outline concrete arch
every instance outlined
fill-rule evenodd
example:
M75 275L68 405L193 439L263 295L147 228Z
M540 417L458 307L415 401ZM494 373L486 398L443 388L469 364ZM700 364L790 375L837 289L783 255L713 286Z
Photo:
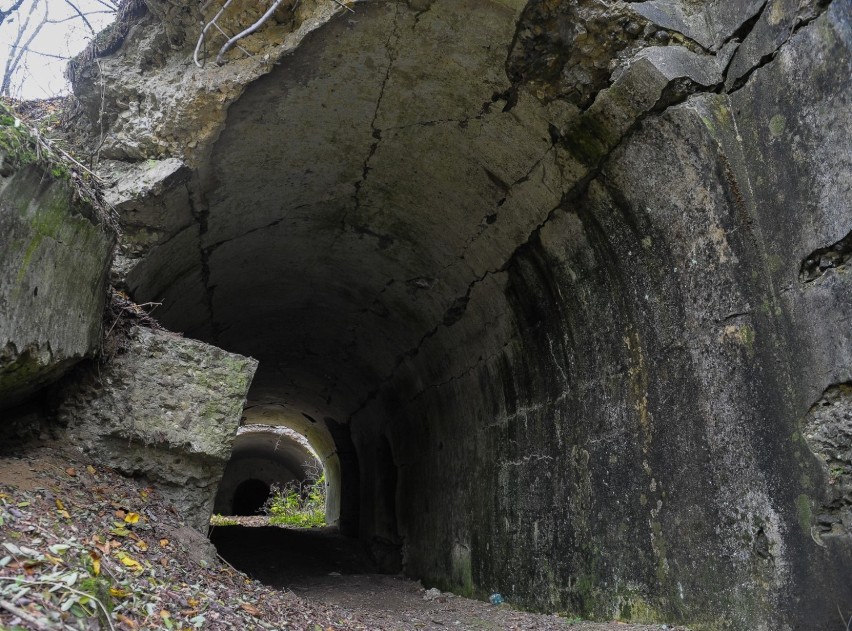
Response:
M812 510L833 493L826 474L801 437L801 419L831 385L848 383L852 354L848 269L850 77L852 62L848 1L821 2L811 22L787 15L783 47L765 55L758 41L738 49L762 62L734 77L725 77L727 56L750 23L737 2L557 2L501 0L375 1L357 3L357 18L342 14L315 31L232 102L214 144L187 157L186 177L163 204L180 208L185 220L135 259L126 281L137 302L160 301L165 325L261 361L245 415L250 422L286 426L306 437L322 461L332 488L328 511L344 531L399 550L407 572L458 593L485 595L497 588L518 605L605 619L663 618L713 627L831 626L852 581L852 545L839 535L823 547L812 537ZM764 37L776 27L755 14ZM780 17L783 2L761 15ZM663 29L662 39L640 39Z

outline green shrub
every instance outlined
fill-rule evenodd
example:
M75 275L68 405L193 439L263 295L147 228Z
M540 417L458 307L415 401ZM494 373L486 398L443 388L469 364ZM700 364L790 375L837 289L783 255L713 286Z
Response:
M274 483L269 499L264 506L264 511L269 517L269 523L273 525L282 525L298 527L318 527L325 526L326 484L324 473L317 477L314 471L305 481L300 483L295 481L290 482L281 487Z

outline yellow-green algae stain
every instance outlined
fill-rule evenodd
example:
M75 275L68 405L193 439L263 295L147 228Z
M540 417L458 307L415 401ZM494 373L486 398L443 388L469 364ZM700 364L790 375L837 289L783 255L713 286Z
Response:
M812 517L811 505L809 497L804 494L800 494L796 499L796 505L799 524L803 532L809 535L811 531Z

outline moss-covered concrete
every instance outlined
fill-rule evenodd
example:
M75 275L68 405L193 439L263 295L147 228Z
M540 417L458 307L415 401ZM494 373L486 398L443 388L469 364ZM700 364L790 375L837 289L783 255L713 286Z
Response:
M94 352L100 344L102 311L105 302L107 275L117 234L103 217L103 209L74 182L71 168L45 146L41 146L5 106L0 113L0 407L15 404L58 377L71 365Z
M57 413L62 424L67 426L67 439L100 462L130 475L144 475L159 486L180 510L187 524L201 531L206 531L218 483L231 456L231 449L241 418L246 395L257 365L256 360L225 352L218 348L171 333L136 327L129 332L128 348L104 366L91 367L63 385L62 402Z

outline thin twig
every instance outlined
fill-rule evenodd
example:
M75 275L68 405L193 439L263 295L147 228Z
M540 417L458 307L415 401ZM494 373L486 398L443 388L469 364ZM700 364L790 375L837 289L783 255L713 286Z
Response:
M65 3L75 11L80 18L89 29L92 35L96 35L96 31L84 13L70 0L65 0Z
M118 5L114 3L107 2L103 0L97 0L95 1L109 9L110 9L114 12L118 10Z
M204 26L197 42L193 57L195 63L199 68L203 68L203 64L199 62L198 55L201 48L205 40L206 34L210 27L214 25L216 21L224 12L233 0L227 0L210 22L209 22Z
M253 24L227 41L222 47L219 52L216 59L216 63L220 66L224 64L223 57L226 52L232 48L235 43L241 39L253 33L257 30L268 20L284 0L275 0L270 8Z
M50 152L54 152L58 153L63 157L81 169L99 183L103 184L103 180L96 174L78 161L65 151L59 147L52 144L52 142L41 136L39 132L31 127L27 126L28 129L37 141L37 144L41 145Z
M48 585L61 588L78 595L86 597L99 605L103 610L106 615L106 620L111 631L116 631L110 619L110 614L108 610L99 599L88 593L77 590L69 586L65 583L45 580L38 580L34 581L20 580L20 577L0 577L0 580L14 581L18 582L22 585Z
M845 615L843 614L839 605L836 605L837 609L842 621L845 626L846 631L850 631L850 628L852 628L852 615L851 613L847 623Z
M239 571L223 557L222 556L222 555L217 552L217 556L219 559L221 561L234 570L234 571L239 573Z
M53 54L49 53L45 53L40 51L30 49L32 50L25 51L28 53L26 54L33 54L45 57L62 60L67 60L66 56ZM13 49L17 47L13 46L9 48ZM52 23L51 21L47 23Z
M23 46L19 46L28 28L33 15L41 0L34 0L32 4L25 20L19 27L17 35L12 48L18 49L16 53L8 56L3 73L2 85L0 85L0 94L9 95L11 87L11 81L12 77L16 72L26 51L30 46L33 40L43 27L49 16L49 9L47 4L45 4L45 10L40 22L35 27Z
M353 9L345 4L339 0L334 0L332 1L349 11L353 13L355 13L354 9Z
M42 621L25 610L17 607L8 601L0 600L0 606L14 615L31 624L41 631L50 631L50 626L45 625Z
M217 24L215 24L216 29L228 40L232 35L228 33ZM238 44L235 46L249 57L255 57L243 47Z
M76 15L72 15L64 18L54 19L50 19L45 22L48 24L60 24L77 20L80 18ZM101 10L99 11L91 11L86 13L87 16L95 15L110 14L110 15L115 13L115 11ZM67 55L65 58L63 59L68 59Z
M99 141L94 153L90 155L90 163L91 165L94 158L94 164L100 165L100 153L105 141L104 117L105 115L105 85L103 69L100 59L96 57L95 62L98 68L98 76L101 90L100 99L100 104L98 121L100 130Z

